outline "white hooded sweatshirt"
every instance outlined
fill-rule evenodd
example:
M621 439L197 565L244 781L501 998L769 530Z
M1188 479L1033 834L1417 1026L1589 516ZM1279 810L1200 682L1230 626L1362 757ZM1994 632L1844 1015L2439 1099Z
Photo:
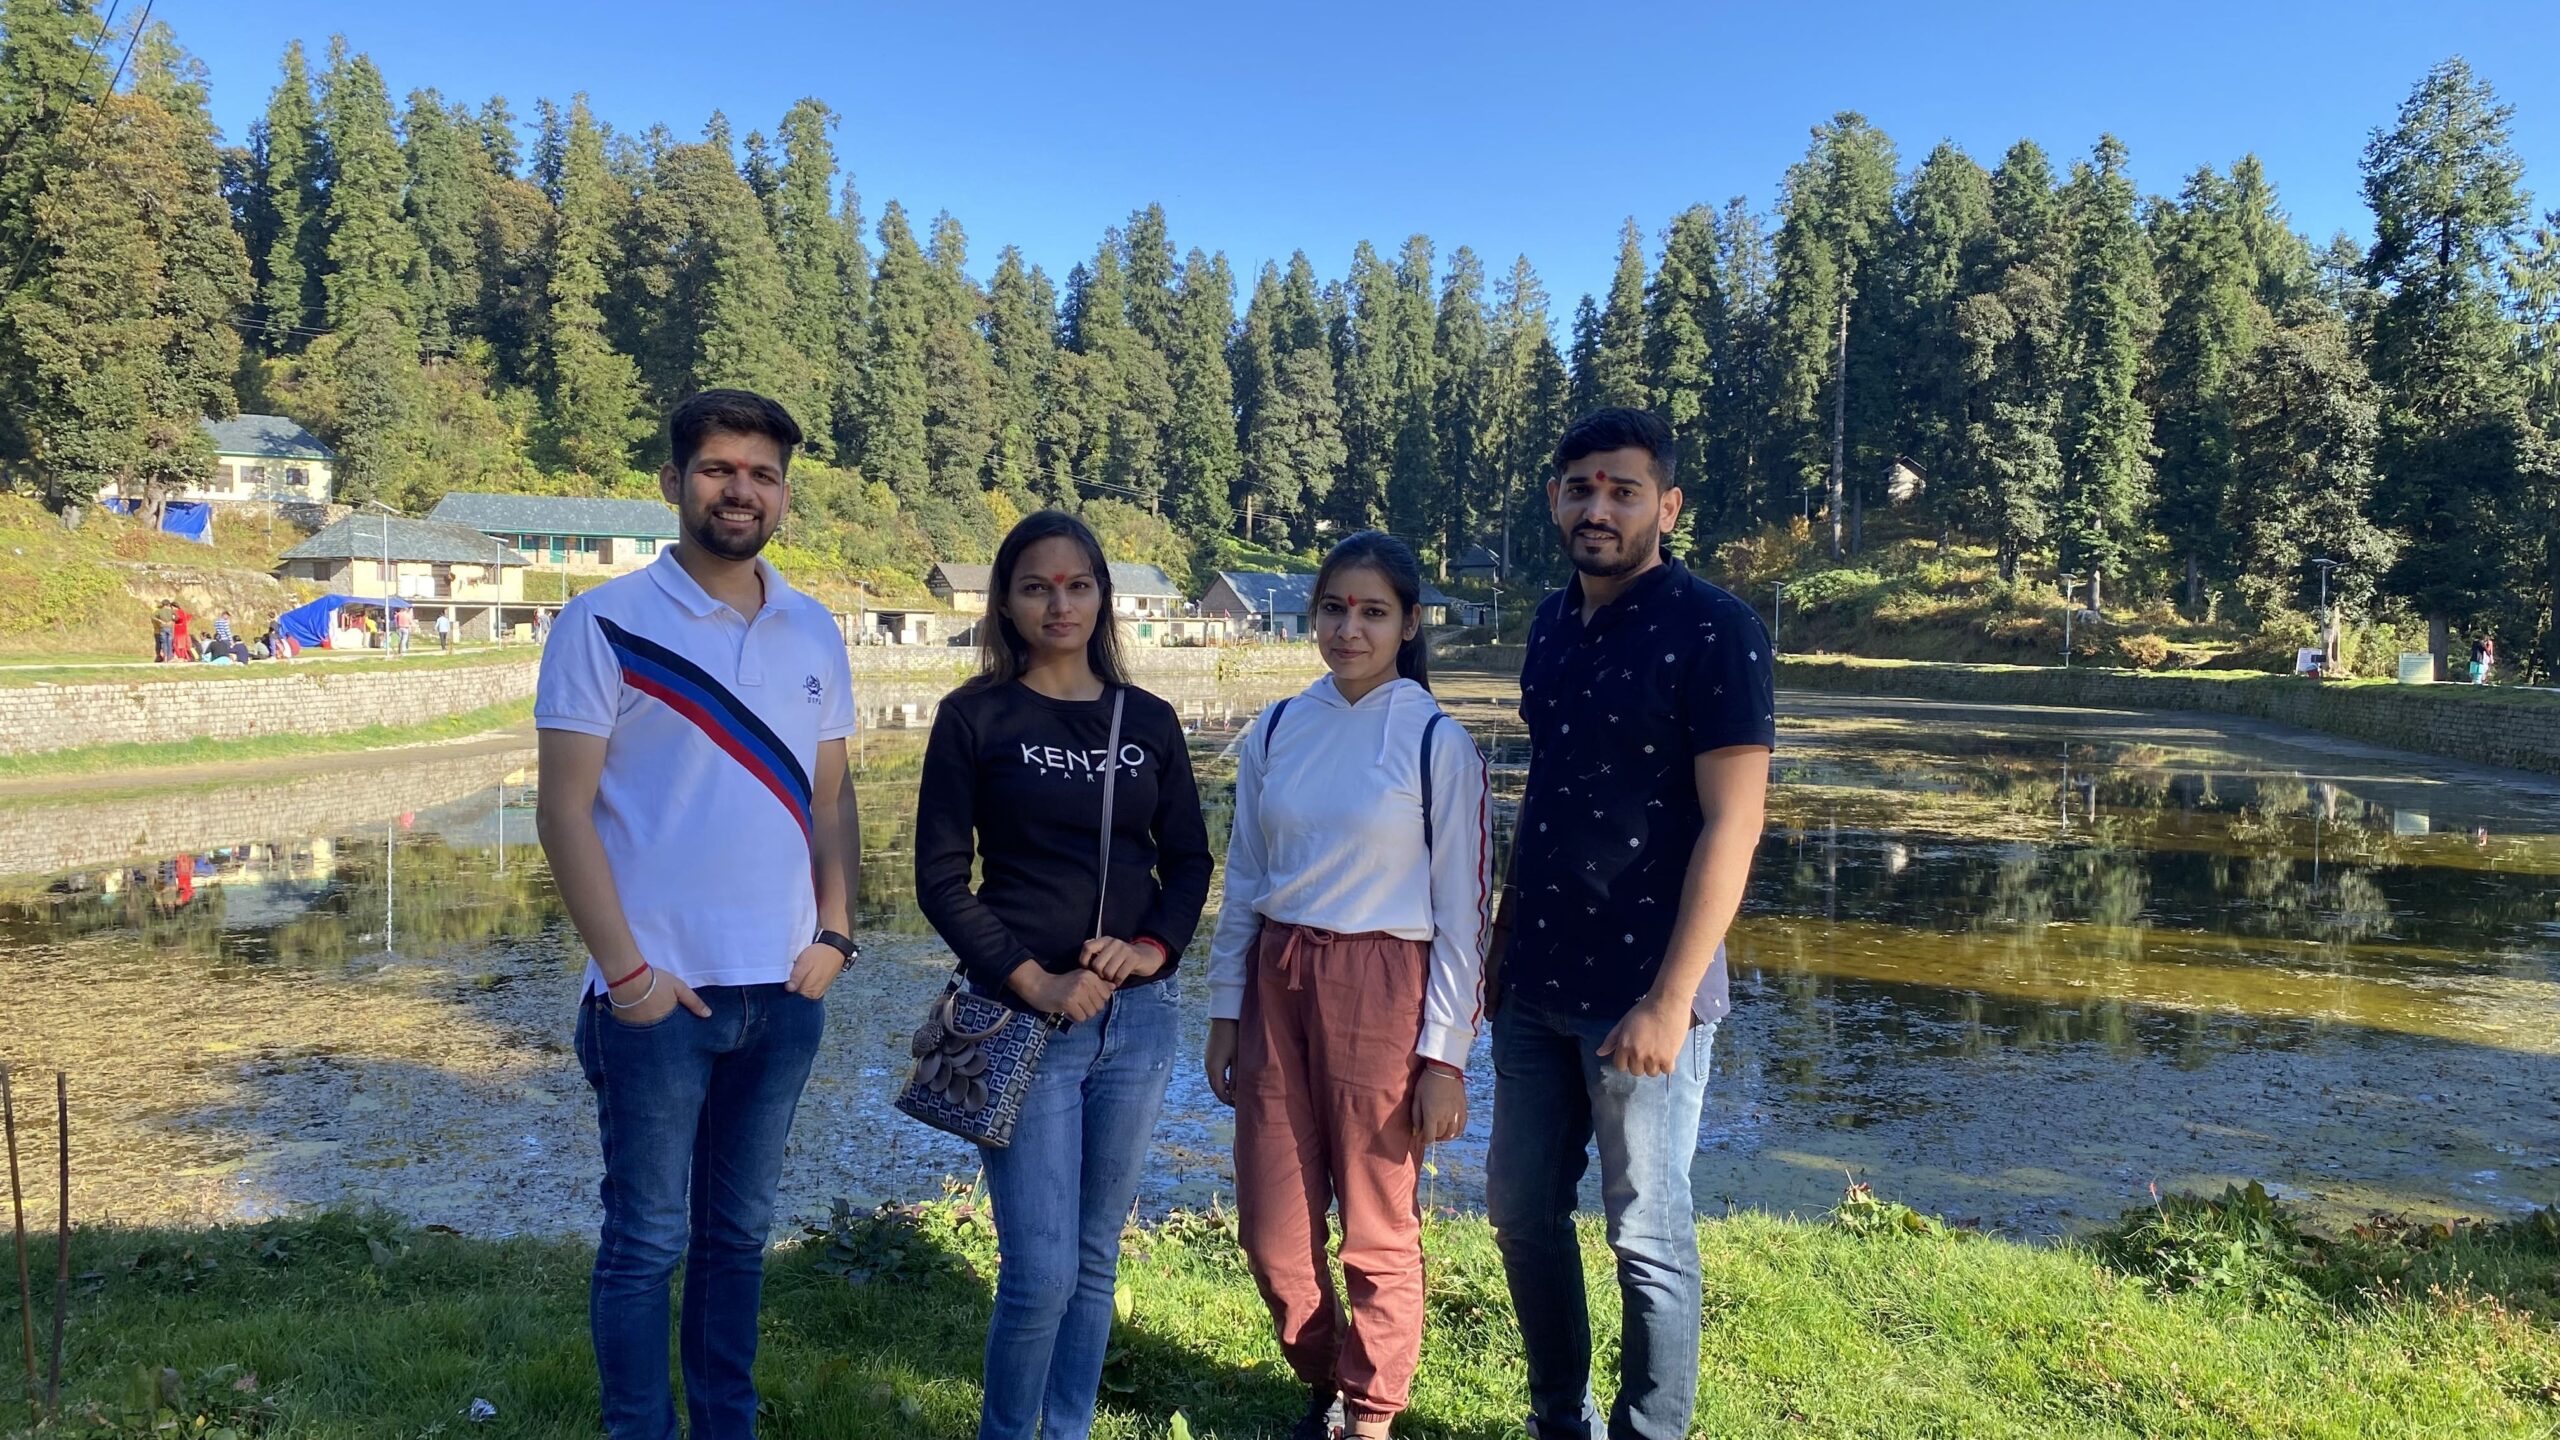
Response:
M1288 702L1275 731L1271 706L1241 740L1223 905L1209 956L1210 1014L1217 1019L1240 1018L1252 947L1262 919L1344 934L1379 932L1429 944L1429 971L1416 1053L1463 1070L1482 1016L1482 960L1490 930L1490 830L1487 767L1471 736L1451 719L1431 728L1431 832L1426 846L1421 772L1424 731L1440 707L1423 685L1397 678L1349 704L1328 675Z

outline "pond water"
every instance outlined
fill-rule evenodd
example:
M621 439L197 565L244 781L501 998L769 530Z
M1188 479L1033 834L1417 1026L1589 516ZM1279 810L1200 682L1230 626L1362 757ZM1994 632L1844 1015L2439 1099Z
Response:
M2560 1199L2560 785L2278 729L2199 717L1786 695L1767 838L1732 946L1736 1011L1721 1031L1695 1179L1703 1210L1745 1206L1818 1213L1854 1178L1923 1208L2032 1236L2105 1219L2162 1191L2257 1178L2334 1222L2382 1209L2424 1216L2503 1213ZM0 879L0 1057L18 1072L23 1146L50 1156L50 1104L26 1113L53 1068L73 1075L76 1212L89 1221L196 1223L363 1202L476 1234L591 1230L597 1160L590 1100L567 1043L581 954L533 839L530 741L402 757L226 791L0 801L0 850L34 873ZM889 1110L911 1027L948 965L911 904L913 778L935 696L872 689L857 759L866 837L865 964L841 981L784 1180L788 1218L822 1217L833 1200L913 1199L974 1170L974 1152ZM1152 1209L1228 1190L1228 1120L1197 1074L1205 1005L1188 985L1190 1032L1142 1196ZM1222 842L1233 743L1274 686L1175 690ZM1507 681L1444 679L1443 698L1492 753L1504 828L1526 766ZM1480 1204L1491 1067L1479 1053L1470 1134L1438 1151L1428 1204Z

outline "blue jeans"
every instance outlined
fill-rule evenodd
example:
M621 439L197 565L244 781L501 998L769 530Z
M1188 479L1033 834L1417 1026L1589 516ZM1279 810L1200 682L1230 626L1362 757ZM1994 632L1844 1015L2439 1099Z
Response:
M1487 1165L1487 1202L1524 1342L1533 1420L1546 1440L1583 1440L1598 1433L1599 1413L1590 1392L1590 1332L1583 1271L1573 1219L1589 1146L1597 1139L1607 1233L1622 1293L1621 1383L1606 1426L1609 1440L1679 1440L1687 1434L1695 1402L1701 1329L1701 1280L1690 1180L1716 1025L1694 1027L1670 1076L1639 1078L1599 1058L1595 1052L1614 1022L1562 1017L1513 995L1506 998L1493 1023L1494 1115Z
M1050 1036L1008 1148L981 1150L992 1197L1001 1259L993 1314L986 1345L980 1440L1085 1440L1091 1429L1111 1326L1121 1230L1131 1210L1179 1038L1177 981L1165 980L1118 993L1096 1017Z
M577 1054L596 1099L605 1171L601 1189L604 1217L591 1286L590 1316L606 1434L613 1440L674 1440L678 1433L666 1357L670 1281L681 1259L685 1266L680 1352L692 1440L746 1440L754 1434L757 1400L753 1381L764 1252L775 1208L786 1139L824 1027L824 1005L767 985L703 987L697 992L713 1013L705 1020L680 1007L645 1027L613 1019L600 995L587 996L574 1036Z

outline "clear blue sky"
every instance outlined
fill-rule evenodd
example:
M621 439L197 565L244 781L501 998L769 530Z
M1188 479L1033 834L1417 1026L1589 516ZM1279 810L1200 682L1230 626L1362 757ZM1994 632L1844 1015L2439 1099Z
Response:
M1410 232L1474 247L1497 273L1525 252L1568 317L1574 296L1606 287L1623 216L1655 236L1680 207L1742 194L1764 211L1812 127L1838 109L1859 109L1897 140L1906 170L1945 137L1987 164L2023 135L2068 160L2106 130L2123 137L2144 190L2172 194L2190 170L2257 152L2304 232L2369 234L2355 169L2364 143L2434 60L2462 53L2516 109L2516 142L2544 208L2560 204L2560 4L2157 2L2139 19L2115 18L2130 7L2052 0L2042 4L1574 4L1216 3L827 5L766 0L352 4L307 0L159 0L155 10L211 68L215 119L236 140L264 105L284 43L298 36L318 55L337 30L380 64L396 97L423 85L472 102L501 93L527 118L536 98L586 90L601 119L629 131L662 121L689 140L718 107L742 137L813 94L843 113L838 143L874 217L894 197L920 222L947 208L966 224L977 275L1011 242L1059 276L1136 206L1164 203L1178 249L1225 250L1247 284L1260 263L1304 247L1323 276L1339 276L1361 237L1389 252Z

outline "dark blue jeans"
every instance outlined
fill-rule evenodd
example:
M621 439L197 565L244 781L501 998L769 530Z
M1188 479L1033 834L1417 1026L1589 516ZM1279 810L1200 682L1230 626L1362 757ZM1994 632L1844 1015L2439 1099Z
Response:
M1179 1037L1177 981L1166 980L1120 992L1093 1018L1050 1037L1008 1148L981 1150L992 1197L1001 1258L994 1311L985 1351L980 1440L1085 1440L1090 1433L1111 1327L1120 1235L1133 1203Z
M1701 1286L1691 1182L1715 1025L1694 1027L1671 1075L1640 1079L1594 1053L1614 1022L1562 1017L1514 996L1505 999L1493 1024L1494 1116L1487 1165L1487 1202L1523 1338L1535 1432L1546 1440L1583 1440L1597 1433L1599 1414L1590 1391L1591 1340L1582 1262L1572 1220L1591 1145L1597 1140L1606 1228L1622 1294L1621 1384L1605 1430L1610 1440L1682 1440L1695 1404L1701 1328Z
M685 1266L680 1352L692 1440L746 1440L754 1434L757 1399L752 1380L764 1256L788 1133L823 1030L824 1005L769 985L701 988L712 1016L700 1019L681 1007L648 1026L632 1026L612 1017L601 996L589 995L581 1008L574 1044L596 1098L604 1162L602 1229L591 1287L591 1323L606 1434L613 1440L674 1440L678 1433L666 1357L670 1282L680 1260Z

